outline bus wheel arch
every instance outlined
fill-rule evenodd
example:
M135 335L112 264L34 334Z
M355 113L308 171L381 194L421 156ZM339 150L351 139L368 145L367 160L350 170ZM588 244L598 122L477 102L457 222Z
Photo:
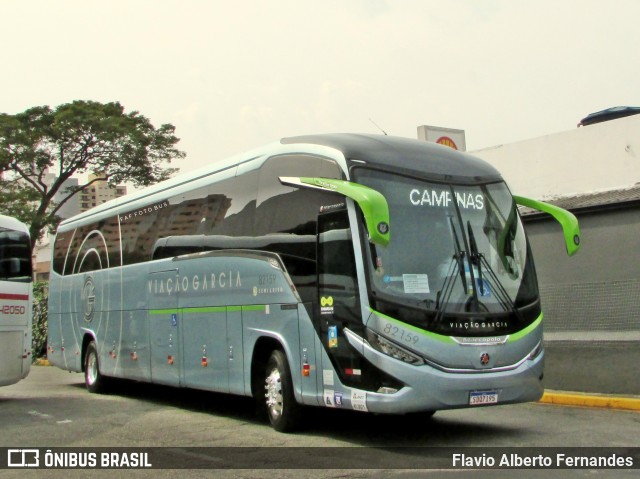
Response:
M256 402L257 411L260 416L268 418L273 428L280 432L286 432L294 430L298 427L301 406L296 402L289 363L286 353L280 342L275 339L263 337L258 340L254 349L251 371L252 394Z
M88 347L91 342L95 342L95 337L89 333L85 333L82 344L81 351L81 371L84 373L86 369L86 356Z
M257 341L254 347L251 364L251 394L253 398L260 402L264 394L263 379L263 374L268 360L272 352L277 349L283 350L284 349L282 345L277 339L270 337L260 337Z

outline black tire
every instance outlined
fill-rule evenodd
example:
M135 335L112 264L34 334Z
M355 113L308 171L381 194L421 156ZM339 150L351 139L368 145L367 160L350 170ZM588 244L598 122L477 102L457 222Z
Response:
M294 397L292 381L288 361L284 352L280 350L274 350L269 359L264 374L263 386L264 390L263 398L264 404L271 426L276 430L280 432L289 432L294 430L299 426L300 412L300 407Z
M107 381L100 371L99 360L97 352L97 348L95 342L91 341L87 347L85 358L85 384L88 391L92 393L102 393L106 391L106 385Z

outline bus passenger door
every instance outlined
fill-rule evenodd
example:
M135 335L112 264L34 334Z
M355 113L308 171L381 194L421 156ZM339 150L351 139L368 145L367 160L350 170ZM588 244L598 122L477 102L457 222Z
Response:
M347 210L343 209L319 214L318 219L318 298L319 304L316 308L315 326L326 353L322 363L323 375L334 369L341 383L353 387L361 387L366 373L361 354L349 345L344 330L349 329L361 337L364 333L360 305L360 301L351 232ZM338 381L329 375L323 378L324 389L332 389L333 383ZM332 399L325 398L325 402Z
M176 290L176 283L179 277L177 269L149 273L148 281L148 298L149 332L151 356L151 382L176 386L180 384L181 357L179 332L182 318L178 308L179 294Z

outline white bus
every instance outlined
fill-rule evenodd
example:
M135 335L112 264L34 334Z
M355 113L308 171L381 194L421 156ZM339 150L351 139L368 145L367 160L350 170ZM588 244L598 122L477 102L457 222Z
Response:
M49 295L49 361L62 368L84 373L89 391L101 391L110 376L255 397L277 431L295 428L302 405L398 414L539 400L543 392L542 314L533 259L515 202L552 213L562 224L568 252L573 255L580 243L576 217L550 205L511 195L499 172L480 159L432 143L386 136L334 134L290 138L112 201L61 223L55 240Z
M16 383L27 376L30 370L32 342L32 262L30 237L26 225L11 217L0 215L0 386Z

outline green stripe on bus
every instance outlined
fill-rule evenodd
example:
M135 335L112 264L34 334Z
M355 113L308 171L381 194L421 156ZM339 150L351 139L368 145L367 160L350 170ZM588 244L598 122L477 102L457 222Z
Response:
M446 343L456 343L450 336L441 335L420 329L420 328L404 323L396 319L369 308L371 312L379 316L404 328L420 334L427 337ZM539 317L531 324L522 330L509 336L507 342L514 342L519 340L529 334L539 326L543 318L542 312Z
M182 308L182 313L211 313L226 312L228 308L225 306L220 306L216 307L196 307Z
M514 342L519 340L529 334L541 324L543 317L542 312L539 317L532 323L528 326L522 330L509 336L507 342Z
M445 343L450 343L452 344L456 342L449 336L442 335L430 332L408 324L386 315L369 308L371 312L384 319L394 323L404 328L432 339Z
M245 306L242 306L242 311L265 311L266 309L266 305L249 305Z

